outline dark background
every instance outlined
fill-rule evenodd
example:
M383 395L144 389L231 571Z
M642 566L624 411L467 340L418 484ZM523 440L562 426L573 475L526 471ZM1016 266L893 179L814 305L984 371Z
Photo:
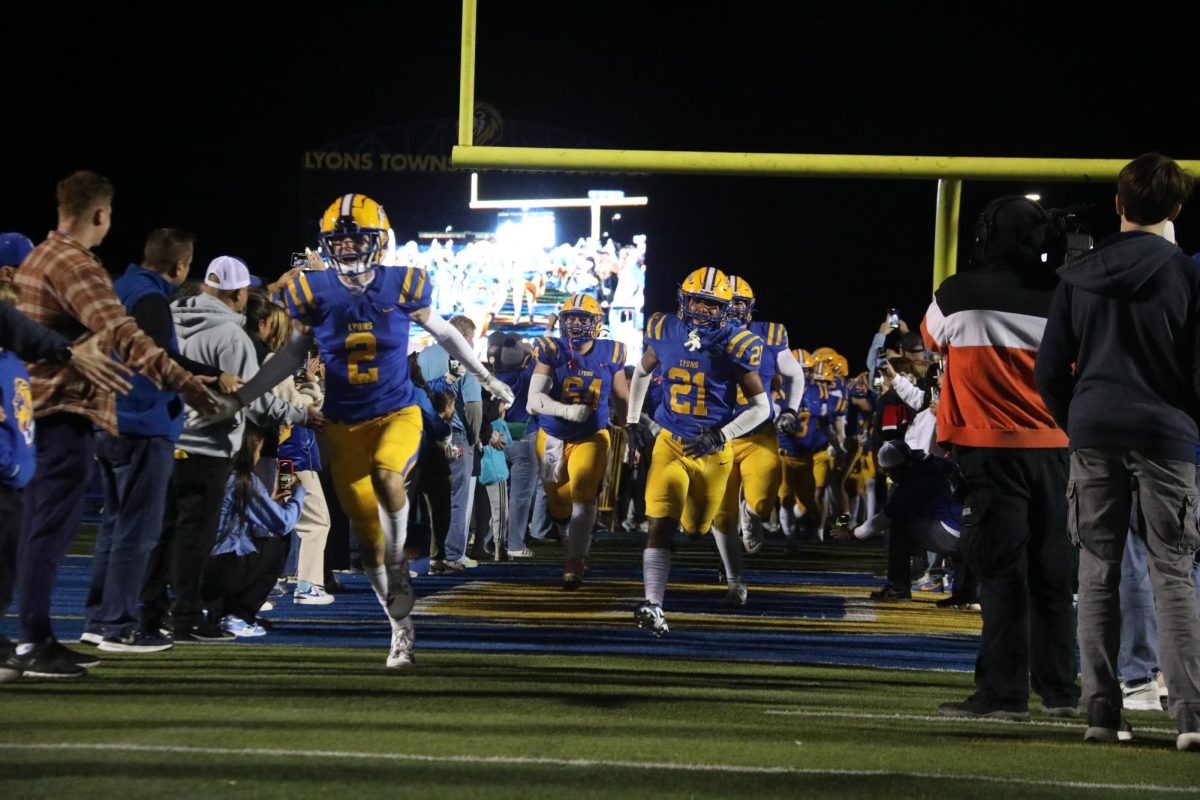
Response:
M480 2L476 98L497 107L505 119L567 131L607 147L770 152L1128 158L1152 149L1183 159L1199 158L1198 59L1187 21L1132 6L1103 18L1085 4L918 6L881 13L866 4L783 12L774 4L614 2L600 4ZM169 224L198 233L198 265L221 253L239 254L265 277L282 272L290 252L314 241L314 220L340 191L377 191L402 242L422 230L487 228L486 212L467 211L467 174L395 175L395 185L367 188L353 173L304 174L302 154L365 131L457 116L461 5L447 1L382 4L120 4L101 8L58 6L10 11L0 51L4 80L0 166L0 230L20 230L38 241L54 224L54 183L76 168L94 168L116 184L115 227L98 252L115 271L139 257L146 232ZM915 327L929 300L936 185L931 181L896 181L487 173L481 178L483 197L575 194L588 188L618 188L652 198L644 209L626 209L611 231L620 242L640 231L650 236L649 310L672 308L676 283L692 268L711 265L746 276L759 294L759 317L787 323L795 346L835 345L858 369L869 339L890 305ZM1115 229L1111 185L967 183L963 191L961 257L968 252L973 219L988 198L1037 190L1049 206L1095 203L1085 220L1098 237ZM1200 249L1196 208L1185 208L1176 232L1185 251ZM587 234L587 212L558 213L564 238Z

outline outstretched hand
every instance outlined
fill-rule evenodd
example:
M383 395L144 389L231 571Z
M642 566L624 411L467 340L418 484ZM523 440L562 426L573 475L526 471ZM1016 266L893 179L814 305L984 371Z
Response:
M133 385L126 379L132 375L132 370L124 364L114 360L108 352L100 348L100 336L94 336L71 348L72 356L69 366L91 383L102 389L124 395L129 392Z

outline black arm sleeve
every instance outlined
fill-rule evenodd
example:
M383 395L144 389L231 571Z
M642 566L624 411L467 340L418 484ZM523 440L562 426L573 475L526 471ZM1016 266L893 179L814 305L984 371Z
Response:
M54 331L44 327L26 317L12 305L6 302L0 302L0 347L13 352L24 361L59 360L58 353L71 345L71 341Z
M161 295L151 294L141 297L131 310L131 315L141 330L151 337L155 344L167 352L171 359L181 367L196 375L218 377L221 373L219 367L207 365L185 357L170 346L171 336L174 324L167 299Z

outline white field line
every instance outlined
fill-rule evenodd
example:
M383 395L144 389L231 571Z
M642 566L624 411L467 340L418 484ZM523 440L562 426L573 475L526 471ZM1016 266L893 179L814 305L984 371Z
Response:
M812 718L859 719L868 720L933 722L950 723L978 723L1023 726L1033 726L1081 729L1086 728L1085 720L1064 721L1034 720L1023 722L992 718L950 717L939 715L877 714L868 713L800 710L766 710L764 714L774 716L788 716ZM1176 729L1139 726L1134 729L1135 740L1138 733L1177 734Z
M506 756L425 755L388 752L378 753L350 751L166 746L130 744L42 743L16 744L0 743L0 751L80 751L257 757L318 758L337 760L386 761L417 763L449 763L471 765L540 766L572 768L611 768L656 771L761 775L912 778L929 781L975 781L994 784L1113 791L1143 791L1200 795L1200 787L1147 784L1125 784L1023 779L971 774L906 772L893 770L859 770L815 769L783 766L771 767L722 764L516 757Z

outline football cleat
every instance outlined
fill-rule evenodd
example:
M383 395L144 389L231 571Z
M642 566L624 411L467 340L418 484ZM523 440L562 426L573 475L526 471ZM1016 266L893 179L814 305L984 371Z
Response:
M745 583L739 581L730 585L725 595L720 602L720 606L728 608L738 608L743 607L747 604L748 598L748 589Z
M386 565L387 583L386 607L388 615L393 619L402 619L408 616L415 603L415 594L411 582L407 558L398 563Z
M669 632L667 620L661 606L644 601L635 611L634 616L637 625L657 638Z
M729 281L732 289L733 297L729 309L729 317L742 325L746 325L751 321L755 303L754 293L749 283L739 276L729 276Z
M730 304L733 299L733 292L727 276L719 270L709 267L696 270L688 275L678 289L678 316L693 331L719 328L726 321Z
M415 660L413 652L414 648L414 631L411 619L407 617L398 628L393 630L389 652L386 662L387 668L404 668L413 666Z
M559 326L561 335L570 342L573 347L579 348L601 336L604 313L598 301L590 294L578 294L568 298L559 313Z
M347 275L359 275L370 271L381 265L392 239L390 224L382 205L363 194L346 194L335 200L326 210L320 221L319 239L324 257L341 273Z
M563 581L562 585L564 590L572 591L578 589L582 584L585 573L585 568L581 559L567 559L564 566Z

